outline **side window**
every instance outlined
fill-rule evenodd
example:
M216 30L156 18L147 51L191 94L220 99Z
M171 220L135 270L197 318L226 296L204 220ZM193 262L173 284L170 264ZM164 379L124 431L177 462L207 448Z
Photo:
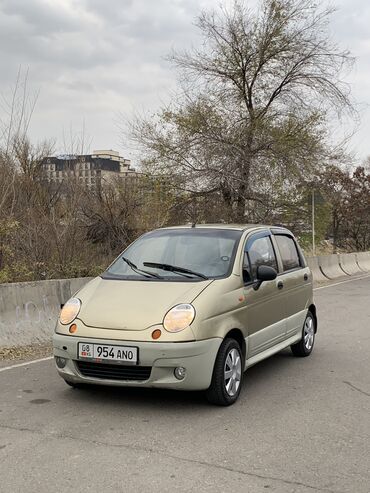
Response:
M297 268L301 267L300 259L298 253L296 245L294 241L291 237L283 235L275 235L275 239L277 243L282 260L283 266L283 270L286 271Z
M269 236L258 238L251 243L247 242L247 248L244 252L243 267L243 272L244 282L249 282L256 279L257 266L264 265L270 266L277 270L278 270L276 258L271 240Z

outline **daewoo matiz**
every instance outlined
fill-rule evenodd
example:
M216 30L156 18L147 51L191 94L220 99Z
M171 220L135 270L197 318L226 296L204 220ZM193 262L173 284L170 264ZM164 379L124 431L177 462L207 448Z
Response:
M316 310L313 300L311 272L293 235L286 228L252 225L194 225L159 229L143 235L133 243L98 277L89 282L64 305L57 323L53 341L56 366L60 375L69 385L76 387L86 384L155 387L185 390L205 390L210 402L220 405L229 405L235 402L240 394L244 371L252 365L289 346L295 356L308 356L313 349L317 325Z

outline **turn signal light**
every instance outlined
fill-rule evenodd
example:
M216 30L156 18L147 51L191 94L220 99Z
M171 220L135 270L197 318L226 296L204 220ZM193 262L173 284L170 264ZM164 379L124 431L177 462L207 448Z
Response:
M152 333L152 337L154 340L158 339L161 335L161 330L159 329L155 329Z
M72 334L76 332L77 330L77 326L76 324L72 324L69 328L69 332Z

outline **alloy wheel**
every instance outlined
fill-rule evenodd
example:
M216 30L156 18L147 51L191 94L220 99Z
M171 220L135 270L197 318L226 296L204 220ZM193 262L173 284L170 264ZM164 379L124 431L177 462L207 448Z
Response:
M236 395L238 391L241 382L242 370L242 366L240 354L236 348L232 348L227 355L225 362L224 369L224 379L225 387L226 391L231 398Z
M304 344L307 351L309 351L312 349L314 342L314 335L315 337L314 330L314 323L312 317L308 316L306 319L304 327Z

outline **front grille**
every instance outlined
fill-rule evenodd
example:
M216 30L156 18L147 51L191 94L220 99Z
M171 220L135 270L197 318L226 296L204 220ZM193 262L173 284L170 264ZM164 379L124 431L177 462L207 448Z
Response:
M118 364L95 363L82 361L76 361L77 368L82 375L87 377L99 379L141 381L147 380L150 378L151 370L151 366L138 366L134 365L130 366L126 366Z

